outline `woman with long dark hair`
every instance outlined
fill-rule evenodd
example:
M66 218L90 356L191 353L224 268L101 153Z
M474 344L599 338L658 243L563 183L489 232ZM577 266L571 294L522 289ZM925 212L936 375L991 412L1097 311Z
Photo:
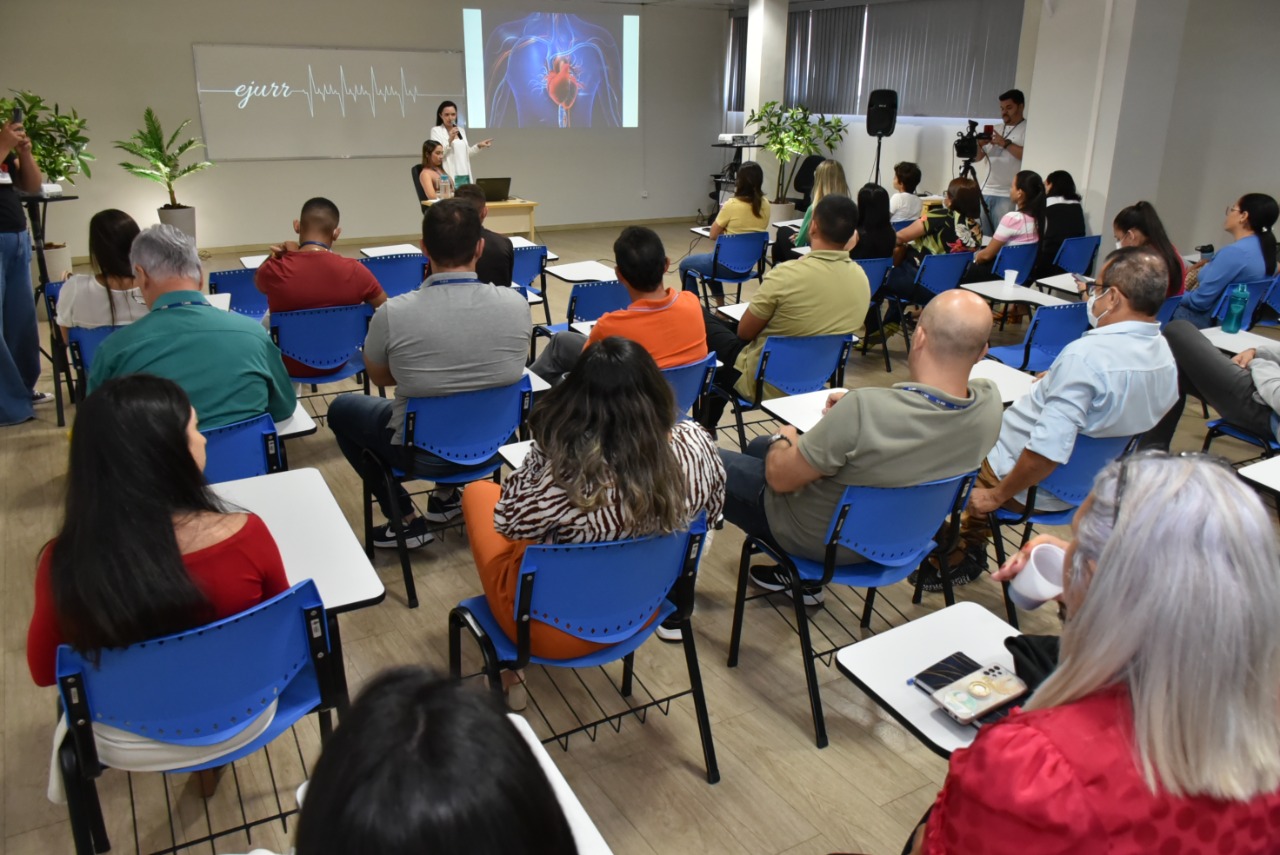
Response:
M461 506L477 570L493 614L510 637L515 638L514 609L519 567L527 545L539 543L588 543L667 533L685 528L702 509L712 521L721 513L725 487L725 471L710 437L693 421L676 421L672 391L649 353L632 340L612 336L587 347L563 382L542 396L529 421L534 443L520 468L500 486L491 482L474 482L465 489ZM533 654L558 660L584 655L601 647L535 621L530 631Z
M141 373L108 381L79 405L71 441L64 517L60 530L40 554L35 583L35 606L27 637L28 664L34 681L43 687L55 683L56 647L65 643L83 653L118 648L196 627L245 610L289 588L277 546L262 520L253 514L229 513L220 506L204 481L205 443L188 398L177 383ZM150 741L113 728L94 725L99 753L107 766L135 770L182 767L212 760L255 738L272 721L274 704L256 722L227 743L193 748ZM62 779L55 773L50 780L50 797L58 801Z
M71 327L93 328L126 325L147 314L147 306L134 282L134 274L129 257L130 247L140 231L139 226L127 213L116 209L107 209L94 214L89 223L89 255L94 274L67 274L57 301L57 323L62 329L64 342Z
M1156 210L1150 202L1140 201L1134 205L1123 208L1113 220L1113 230L1117 248L1149 245L1165 261L1169 277L1167 298L1183 293L1186 274L1186 262L1169 239Z
M469 145L462 127L458 122L458 109L456 104L450 100L444 100L437 108L435 125L430 129L429 138L440 144L444 150L443 164L444 173L452 177L455 186L471 183L474 179L470 163L470 156L490 147L493 142L492 138L486 139L474 145Z
M443 164L445 149L442 144L432 138L423 142L422 159L422 168L419 174L419 182L428 200L435 201L442 198L442 180L446 174Z
M859 189L856 202L858 213L857 225L850 246L850 255L854 260L891 257L897 244L897 234L891 224L888 192L878 184L868 183Z
M999 251L1005 245L1018 245L1038 242L1045 229L1046 196L1044 183L1036 171L1022 170L1016 174L1009 195L1016 209L1004 215L997 226L989 244L975 252L974 261L969 278L979 277L989 280L992 266Z
M767 231L770 223L770 203L765 199L763 191L763 171L757 163L749 161L739 166L734 197L723 204L710 230L710 239L715 242L721 234L732 235ZM692 272L700 273L705 277L711 277L714 252L688 256L680 263L679 272L682 288L696 292L696 284ZM717 306L723 305L724 299L723 285L717 282L709 285L711 296ZM739 275L721 267L720 274L728 278Z
M1086 236L1087 231L1081 199L1071 174L1063 170L1057 170L1046 176L1044 184L1046 197L1044 223L1036 264L1032 274L1033 280L1063 273L1053 262L1065 239Z
M895 234L895 240L899 246L896 265L890 270L887 288L902 299L924 305L932 296L932 292L915 284L915 278L921 262L926 255L977 251L981 246L981 192L976 182L968 178L955 178L950 181L942 197L942 204L929 208L921 218ZM896 314L885 319L896 324Z
M1223 229L1233 236L1234 242L1222 248L1211 259L1193 264L1192 271L1198 277L1198 287L1185 294L1174 314L1174 318L1187 320L1198 328L1212 326L1214 311L1221 297L1234 285L1269 278L1276 273L1276 240L1273 230L1280 212L1275 198L1263 193L1247 193L1226 209Z

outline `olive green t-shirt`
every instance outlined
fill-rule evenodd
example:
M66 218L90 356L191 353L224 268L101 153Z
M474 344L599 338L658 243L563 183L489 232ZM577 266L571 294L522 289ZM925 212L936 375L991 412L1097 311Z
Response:
M913 382L900 383L888 388L859 388L848 393L808 432L799 437L798 449L806 461L824 476L795 492L782 494L766 488L765 509L771 532L780 545L789 552L815 560L824 558L826 534L833 514L846 486L896 487L913 485L975 471L999 438L1003 411L1001 396L993 382L981 379L970 382L968 398L956 398L936 388ZM841 549L841 562L860 560L852 551ZM939 405L929 397L948 403Z

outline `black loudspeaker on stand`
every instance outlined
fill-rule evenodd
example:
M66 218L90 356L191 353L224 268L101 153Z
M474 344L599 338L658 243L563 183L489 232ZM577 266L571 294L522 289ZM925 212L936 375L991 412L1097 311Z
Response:
M866 116L866 129L868 134L877 138L877 145L873 171L873 183L880 184L881 147L884 137L892 135L895 129L898 110L898 94L895 90L879 89L870 93Z

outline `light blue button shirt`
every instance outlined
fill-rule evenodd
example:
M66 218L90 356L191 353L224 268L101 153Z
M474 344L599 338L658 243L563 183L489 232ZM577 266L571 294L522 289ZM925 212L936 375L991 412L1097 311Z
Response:
M1177 373L1174 358L1156 323L1124 321L1091 330L1063 349L1044 377L1034 384L1030 393L1006 409L998 442L987 458L993 470L1002 478L1012 470L1024 447L1060 464L1069 460L1078 434L1097 437L1131 436L1151 429L1165 414L1177 399ZM1036 507L1050 509L1039 496Z

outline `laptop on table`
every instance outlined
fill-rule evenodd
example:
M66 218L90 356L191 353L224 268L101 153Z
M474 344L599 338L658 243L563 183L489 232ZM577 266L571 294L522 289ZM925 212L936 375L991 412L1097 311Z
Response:
M504 178L477 178L474 182L484 193L487 202L500 202L508 200L511 180L508 176Z

